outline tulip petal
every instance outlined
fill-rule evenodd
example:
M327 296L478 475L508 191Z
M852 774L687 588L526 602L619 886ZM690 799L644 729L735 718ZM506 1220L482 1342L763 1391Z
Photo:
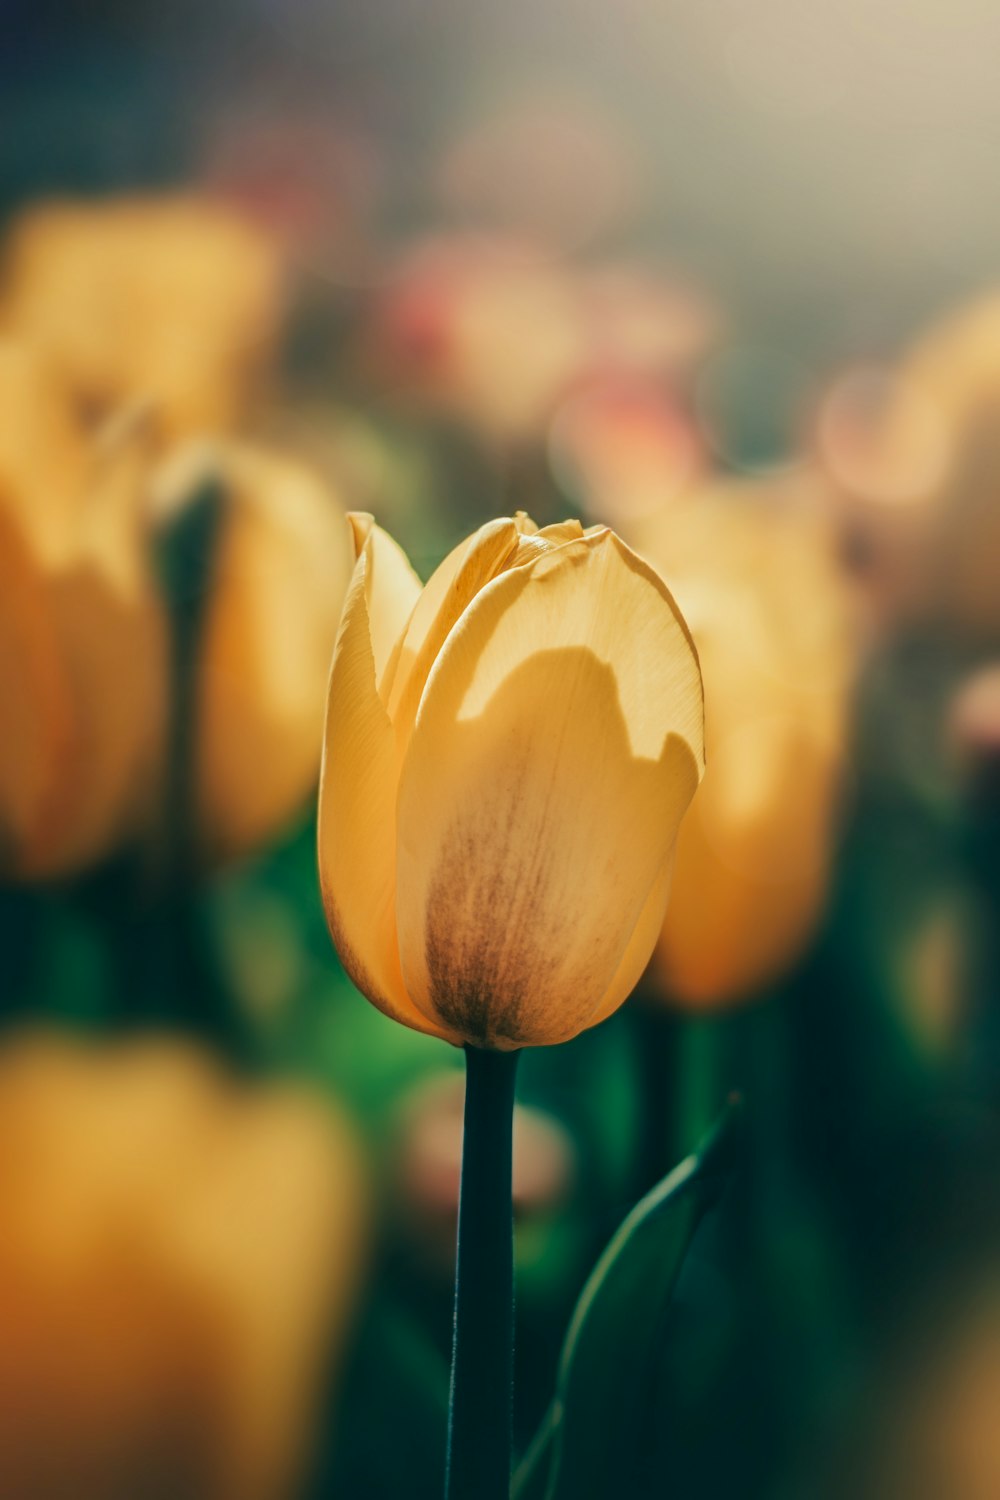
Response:
M25 870L34 862L38 845L57 835L66 812L67 786L62 770L75 749L72 693L47 600L44 580L12 520L0 509L0 700L3 704L3 733L0 737L0 871Z
M670 860L679 821L697 786L702 759L702 694L696 652L665 586L612 532L604 531L559 546L497 578L480 593L450 634L427 683L401 776L397 813L398 859L397 913L402 970L408 992L422 1011L476 1044L504 1048L566 1039L588 1025L614 983L653 888Z
M167 642L165 617L150 573L141 526L147 451L138 431L124 431L96 454L80 498L80 523L71 534L72 546L59 566L53 563L47 575L48 602L73 693L77 751L63 771L70 806L48 838L37 840L25 871L36 877L66 874L93 863L146 819L159 767L167 708Z
M305 806L318 778L324 698L331 655L354 558L345 533L343 514L321 479L292 461L243 444L219 444L206 475L223 483L224 504L212 561L213 586L206 603L200 639L197 718L198 829L203 852L212 860L237 857L271 840Z
M581 539L583 532L580 521L574 519L550 525L531 533L522 533L519 540L517 564L521 565L532 560L541 553L568 541Z
M427 677L448 634L463 612L485 585L503 569L518 548L519 530L515 520L501 519L486 524L452 551L433 573L414 608L403 636L388 699L389 713L396 727L397 741L402 751L408 742Z
M654 952L664 922L676 860L672 857L659 874L650 891L635 929L622 957L618 968L602 1000L589 1024L597 1025L615 1012L629 997L641 978Z
M365 566L365 588L369 635L378 687L382 688L387 671L399 645L408 619L421 593L421 583L404 552L388 533L375 524L372 515L352 511L348 516L355 547L355 557L359 560L367 542L371 543Z
M318 857L321 889L329 926L345 969L359 989L384 1013L418 1030L447 1037L447 1029L430 1022L409 1000L400 970L395 915L395 813L398 766L392 726L378 692L373 619L381 619L383 647L392 613L399 617L404 599L380 600L377 591L386 586L408 588L406 576L392 564L379 568L386 555L378 528L354 526L360 550L345 603L331 670L319 798Z

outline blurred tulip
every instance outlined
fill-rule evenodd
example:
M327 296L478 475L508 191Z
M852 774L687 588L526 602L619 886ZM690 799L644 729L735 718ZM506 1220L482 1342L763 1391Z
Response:
M19 1500L142 1500L155 1495L227 1500L280 1500L299 1491L331 1349L342 1344L359 1278L366 1212L357 1146L345 1122L323 1104L291 1090L237 1085L196 1051L159 1041L97 1048L41 1036L10 1043L0 1057L0 1298L4 1332L0 1357L0 1491Z
M953 749L962 769L975 772L984 763L996 764L1000 759L1000 662L994 661L979 668L961 683L950 706L948 732Z
M27 852L48 843L53 822L58 820L62 769L71 752L73 736L73 703L55 624L47 607L45 579L11 518L0 509L0 701L3 705L4 731L0 738L0 868L5 874L18 867Z
M562 488L590 514L623 529L636 519L660 509L665 501L686 491L705 462L695 426L683 414L677 401L654 382L607 381L588 388L565 403L555 418L550 440L550 458L555 475Z
M425 241L403 255L376 305L369 341L371 362L388 383L466 422L494 442L521 443L539 438L559 401L593 381L614 377L672 374L703 348L709 326L707 310L693 295L631 265L588 269L547 261L531 244L504 237L487 238L468 234Z
M328 921L345 968L370 1001L396 1020L455 1042L501 1050L562 1041L605 1018L625 1000L644 968L662 921L678 825L699 781L702 762L702 681L688 631L660 579L609 531L568 522L538 531L525 517L489 523L451 553L423 590L400 549L367 516L352 517L357 559L333 659L320 796L319 867Z
M67 395L35 356L13 345L0 345L0 545L6 582L2 606L5 738L1 817L4 873L24 879L72 873L97 859L138 826L154 784L164 731L167 687L165 623L152 580L144 537L143 492L148 456L143 423L131 420L95 442L74 416Z
M1000 1440L994 1415L1000 1392L1000 1309L994 1264L988 1273L960 1266L965 1293L952 1296L942 1308L940 1291L933 1286L925 1296L922 1321L884 1373L868 1402L868 1427L859 1474L852 1474L851 1492L866 1500L992 1500L1000 1491Z
M372 362L389 383L457 416L496 441L522 441L536 431L583 357L582 331L576 318L572 288L560 268L537 260L526 246L468 236L423 242L403 257L377 303L370 339Z
M631 262L621 262L581 270L579 282L582 310L588 337L588 377L673 376L690 368L695 359L704 352L715 332L716 314L705 298L683 283L675 283L650 268Z
M354 559L342 512L321 480L296 462L250 445L231 443L183 448L160 470L155 503L164 522L213 484L221 496L222 516L208 571L207 591L197 647L195 712L195 820L197 844L203 856L215 862L245 854L276 836L301 808L318 779L325 693L332 647Z
M0 329L26 339L47 353L83 404L100 416L135 398L150 401L163 439L232 426L244 411L253 385L274 351L280 318L280 269L272 241L222 204L191 197L150 197L42 204L27 211L11 230L0 280Z
M928 333L894 371L857 371L834 387L820 411L818 434L820 455L829 474L836 514L854 553L859 554L878 615L886 622L930 621L962 633L996 640L1000 635L1000 501L1000 444L996 435L1000 413L1000 294L966 308Z
M673 889L657 954L657 968L665 993L680 1003L702 1009L745 998L780 976L801 952L812 933L826 893L836 810L846 750L848 700L854 661L848 596L824 530L804 514L747 485L692 496L634 527L630 536L676 592L697 643L705 679L707 772L678 838Z

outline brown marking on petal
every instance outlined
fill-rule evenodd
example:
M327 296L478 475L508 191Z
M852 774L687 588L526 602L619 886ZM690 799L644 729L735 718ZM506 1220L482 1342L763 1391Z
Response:
M547 944L531 931L544 907L541 899L553 854L543 845L536 845L529 863L510 855L519 838L519 798L515 795L507 801L503 825L480 829L466 822L456 822L443 843L439 868L429 894L426 959L436 1010L445 1024L477 1046L520 1045L532 1037L523 1015L526 998L554 979L558 968L556 957L545 958Z
M483 766L484 787L504 785L504 800L485 794L479 809L468 800L442 838L427 898L424 954L433 1011L445 1027L479 1047L512 1047L550 1040L564 1028L568 1036L587 1023L589 991L598 983L601 994L613 969L607 952L609 933L576 903L572 880L567 883L565 849L569 808L591 804L605 794L603 769L630 763L638 785L648 781L651 795L660 773L657 764L632 757L612 669L583 648L561 651L560 691L567 709L553 713L553 686L544 651L514 671L490 711L488 723L507 726L493 747L472 748L482 732L477 721L455 724L451 733L470 744L467 759ZM630 835L624 824L617 838L587 848L591 880L609 886L621 878L621 855ZM686 806L698 780L688 745L670 734L662 752L683 787L678 800ZM539 759L538 724L547 724L553 737L570 736L574 752ZM539 775L552 777L551 797L539 797ZM674 828L664 829L664 858L669 857ZM645 880L636 891L636 919L646 895ZM572 710L577 701L589 705L585 723ZM632 927L614 935L624 949ZM609 806L609 819L624 813Z

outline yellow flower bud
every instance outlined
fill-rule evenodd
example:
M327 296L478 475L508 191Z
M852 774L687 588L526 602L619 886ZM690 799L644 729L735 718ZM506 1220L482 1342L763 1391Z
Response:
M560 1042L605 1018L625 1000L645 966L662 923L678 826L700 779L703 758L701 678L695 649L681 615L658 576L610 531L567 522L539 531L524 517L492 521L454 550L423 589L397 545L366 516L353 516L355 565L333 657L320 793L319 868L328 921L345 968L371 1002L402 1023L448 1040L504 1050Z
M82 868L105 854L138 825L155 780L166 718L167 650L165 623L147 556L142 503L148 458L142 423L128 422L95 442L74 417L68 398L34 356L15 346L0 345L0 546L7 583L1 614L5 722L11 725L2 757L0 822L4 873L24 878L59 876Z
M7 1045L0 1055L0 1311L5 1331L0 1357L0 1492L26 1500L73 1494L86 1500L159 1491L224 1500L280 1500L301 1485L334 1351L342 1345L362 1270L367 1207L360 1152L349 1123L322 1101L289 1088L237 1084L194 1048L163 1041L89 1046L38 1034Z
M747 997L780 976L806 946L825 899L846 740L846 718L855 657L848 595L823 528L799 509L744 485L689 497L633 528L640 552L660 568L686 613L698 648L705 678L707 771L678 839L673 888L657 953L657 970L665 995L686 1005L705 1008Z
M223 205L192 197L115 198L100 203L54 202L33 207L12 227L0 281L0 328L32 342L46 352L79 399L100 416L136 399L149 401L164 439L232 426L245 408L254 382L274 351L281 311L280 268L275 248L264 234Z
M354 561L342 511L321 479L295 461L253 446L232 442L186 448L176 454L160 474L156 487L161 508L187 502L207 480L219 485L222 512L205 583L207 592L197 648L194 752L197 844L203 856L213 863L246 854L274 837L299 812L318 779L329 656Z

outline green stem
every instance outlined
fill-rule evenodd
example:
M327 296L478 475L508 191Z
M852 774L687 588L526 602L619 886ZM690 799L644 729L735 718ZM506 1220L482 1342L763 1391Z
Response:
M647 1193L690 1152L694 1150L722 1109L727 1093L723 1053L726 1019L715 1016L687 1015L653 994L629 1006L635 1036L641 1110L639 1123L638 1170L633 1190L636 1200Z
M446 1500L509 1500L512 1445L513 1324L512 1122L518 1053L485 1051L466 1047L466 1102L458 1229L454 1333L445 1490Z
M157 561L170 616L172 653L172 706L167 764L166 811L163 832L165 876L168 883L182 886L189 880L196 857L196 757L198 725L199 654L206 610L213 583L213 572L224 501L220 484L208 479L160 537L157 550Z
M681 1159L694 1150L710 1129L723 1107L727 1093L723 1057L723 1046L726 1020L716 1015L694 1015L685 1017L679 1029L677 1060L677 1160Z

